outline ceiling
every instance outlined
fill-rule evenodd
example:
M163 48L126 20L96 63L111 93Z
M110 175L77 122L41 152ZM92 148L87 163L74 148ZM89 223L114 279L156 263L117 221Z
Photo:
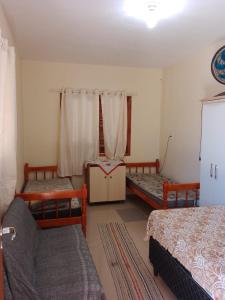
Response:
M178 15L162 21L153 29L148 29L143 21L126 16L123 10L123 0L18 0L0 0L15 36L22 58L36 60L93 64L114 65L144 67L163 67L171 65L186 58L206 46L225 38L225 20L224 16L225 6L225 0L188 0L184 11Z

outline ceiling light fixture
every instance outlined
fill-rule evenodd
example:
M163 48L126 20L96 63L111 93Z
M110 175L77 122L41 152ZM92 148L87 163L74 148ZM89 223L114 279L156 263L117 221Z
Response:
M158 22L162 19L168 18L178 13L184 8L186 0L125 0L125 4L124 8L126 12L128 15L145 21L146 25L150 28L152 28L156 26Z

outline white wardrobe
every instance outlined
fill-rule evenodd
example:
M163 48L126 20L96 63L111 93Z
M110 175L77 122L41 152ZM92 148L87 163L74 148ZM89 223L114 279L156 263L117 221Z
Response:
M225 204L225 96L211 99L207 101L203 101L202 122L202 131L201 154L201 163L200 184L201 188L200 193L200 206Z

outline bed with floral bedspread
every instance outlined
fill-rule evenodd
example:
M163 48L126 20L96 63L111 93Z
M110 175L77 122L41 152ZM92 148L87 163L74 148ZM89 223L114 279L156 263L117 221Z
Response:
M29 180L26 185L24 189L24 193L43 193L51 191L62 191L73 190L73 186L69 178L52 178L54 179L38 180ZM44 209L43 208L43 202L37 201L33 201L30 208L33 215L35 219L54 218L56 217L56 202L53 200L48 200L44 205ZM61 200L58 204L58 216L64 217L68 217L69 215L74 216L81 216L81 206L80 199L76 198L66 199ZM71 206L71 211L70 213L69 206Z
M25 200L34 217L42 228L58 227L61 226L75 224L81 224L84 234L86 234L86 207L87 191L86 186L84 183L81 189L75 190L72 184L71 178L65 177L61 177L57 176L58 170L57 166L30 166L27 162L24 166L24 178L25 180L22 192L16 195Z
M163 183L167 181L167 184L171 184L175 183L173 180L167 177L160 174L150 174L136 173L134 174L127 174L127 181L140 190L147 196L160 206L164 205L163 204ZM186 191L180 191L178 195L178 199L176 199L176 191L169 191L167 197L168 208L179 207L186 207ZM188 193L188 206L198 206L198 200L196 196L196 191L190 190Z
M152 208L157 209L164 209L182 207L189 207L198 206L199 198L199 192L200 186L199 182L189 182L181 183L175 182L169 178L160 174L160 164L158 158L154 161L150 162L136 162L126 163L127 174L126 175L126 185L129 190L151 206Z
M193 279L207 292L210 297L214 298L219 297L220 300L225 299L225 206L213 206L211 207L202 207L178 209L174 209L153 211L150 215L147 225L147 238L152 238L156 241L166 250L183 266L190 272Z
M61 191L72 190L74 189L70 179L68 178L52 178L54 179L38 180L29 180L25 186L24 193L43 193L51 191ZM30 208L34 217L37 219L48 217L49 218L54 218L56 214L55 205L56 207L56 202L53 200L48 200L48 202L44 204L44 214L42 214L43 208L43 203L39 201L33 201ZM61 200L58 204L58 212L59 216L63 216L64 217L69 216L69 206L71 206L71 216L77 216L81 215L81 206L80 199L76 198L71 199L65 199Z

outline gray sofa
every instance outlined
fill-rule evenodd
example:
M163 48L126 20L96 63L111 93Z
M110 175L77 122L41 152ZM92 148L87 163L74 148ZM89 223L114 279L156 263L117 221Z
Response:
M3 220L3 227L14 226L16 230L16 236L13 241L10 234L3 236L4 274L4 289L5 299L26 300L48 300L87 299L105 299L102 287L83 234L79 225L73 225L51 229L39 229L28 208L22 199L16 198L11 204Z

